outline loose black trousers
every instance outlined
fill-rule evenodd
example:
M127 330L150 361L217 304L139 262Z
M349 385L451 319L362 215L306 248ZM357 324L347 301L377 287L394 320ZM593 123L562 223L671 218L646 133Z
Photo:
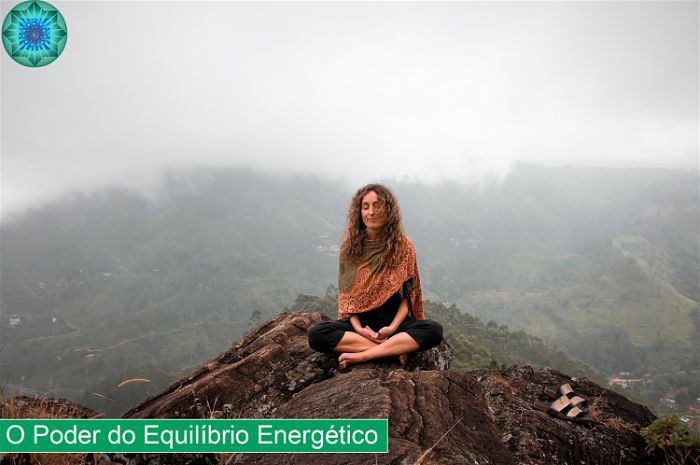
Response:
M335 348L338 344L346 331L354 332L354 328L348 319L323 322L310 328L308 335L310 347L317 351L325 353L333 353ZM414 320L407 316L394 334L405 332L411 336L419 345L418 351L424 351L436 346L442 341L443 328L438 322L431 320ZM376 331L392 323L402 300L400 294L396 293L378 308L367 312L357 314L363 327L368 326Z

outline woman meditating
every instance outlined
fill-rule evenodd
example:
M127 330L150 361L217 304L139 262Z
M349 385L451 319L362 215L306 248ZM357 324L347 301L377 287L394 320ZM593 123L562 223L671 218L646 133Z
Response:
M315 350L326 353L339 352L339 364L341 369L353 364L383 357L400 356L401 363L405 363L405 353L428 350L442 341L442 326L438 323L424 318L421 287L413 244L403 231L399 209L394 195L381 184L370 184L357 191L350 204L347 227L344 234L340 254L338 289L338 320L318 324L309 330L309 344Z

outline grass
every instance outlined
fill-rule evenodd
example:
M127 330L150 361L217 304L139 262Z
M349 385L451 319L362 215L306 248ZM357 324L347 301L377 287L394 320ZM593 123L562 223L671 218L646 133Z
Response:
M45 397L34 399L21 395L7 398L0 391L0 419L41 419L74 418L68 414L72 412L83 418L85 411L81 412L70 407L66 408L66 404L57 403L55 399ZM29 463L39 465L85 465L89 463L88 455L84 453L63 453L59 454L43 453L19 453L5 456L11 465L28 463L24 460L29 459ZM97 463L97 457L93 454L91 463ZM101 414L90 417L91 418L98 418Z

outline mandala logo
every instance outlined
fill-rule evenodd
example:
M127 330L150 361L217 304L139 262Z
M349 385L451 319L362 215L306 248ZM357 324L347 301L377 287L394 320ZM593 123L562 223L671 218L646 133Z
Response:
M67 28L64 18L58 10L47 2L32 0L17 4L7 15L2 25L2 41L5 49L12 59L18 63L30 67L42 67L56 60L65 47L67 39Z

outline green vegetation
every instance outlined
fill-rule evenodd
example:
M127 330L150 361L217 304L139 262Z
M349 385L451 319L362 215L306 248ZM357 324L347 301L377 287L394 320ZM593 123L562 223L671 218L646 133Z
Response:
M337 249L352 189L311 177L275 177L244 170L202 169L169 173L160 189L148 198L124 191L110 190L67 197L0 224L0 264L0 373L10 385L81 400L87 391L103 393L124 378L142 377L154 380L147 389L154 389L223 351L253 327L277 314L300 294L321 294L337 274ZM456 319L456 307L469 314L451 326L453 345L465 354L458 362L461 369L508 364L521 359L579 374L553 348L571 360L580 360L608 377L624 371L624 377L648 380L632 386L636 395L649 397L658 411L685 411L700 395L700 264L698 172L643 169L544 168L518 164L502 185L474 188L445 184L430 187L409 182L389 183L399 199L406 229L416 245L425 298L452 310L443 317ZM146 373L156 365L163 372L157 376ZM88 406L106 408L97 397Z
M659 418L647 427L641 429L640 433L647 443L646 448L646 453L654 453L658 448L662 451L666 465L683 465L693 463L697 465L700 459L700 437L694 436L682 426L677 416L671 416Z

